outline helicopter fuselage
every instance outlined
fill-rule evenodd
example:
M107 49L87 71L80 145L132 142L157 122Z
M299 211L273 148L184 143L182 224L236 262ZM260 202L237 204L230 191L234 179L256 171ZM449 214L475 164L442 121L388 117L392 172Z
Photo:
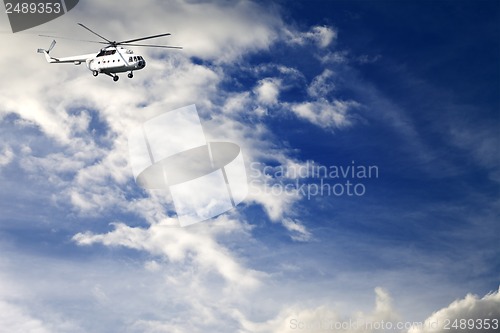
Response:
M81 55L69 57L57 58L52 56L48 53L55 44L55 40L48 51L39 48L38 52L43 53L48 63L71 63L78 65L85 63L88 69L96 76L100 73L102 73L112 77L116 82L118 77L115 73L129 72L128 77L133 78L133 71L140 70L146 67L146 60L141 56L136 54L131 50L121 47L110 46L102 49L99 53Z
M86 60L86 64L89 70L100 73L111 74L125 72L131 72L142 69L146 66L146 62L142 56L133 54L133 51L120 47L109 47L104 49L103 49L94 57Z

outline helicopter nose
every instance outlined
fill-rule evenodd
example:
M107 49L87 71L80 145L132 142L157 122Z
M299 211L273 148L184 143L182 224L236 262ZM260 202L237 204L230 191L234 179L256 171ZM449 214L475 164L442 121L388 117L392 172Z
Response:
M146 66L146 62L144 60L140 60L138 63L138 65L141 69L145 67Z

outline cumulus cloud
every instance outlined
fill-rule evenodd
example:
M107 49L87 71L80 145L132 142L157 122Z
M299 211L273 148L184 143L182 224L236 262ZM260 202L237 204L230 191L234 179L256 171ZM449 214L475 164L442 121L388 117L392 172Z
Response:
M234 313L239 319L244 332L260 332L289 333L298 331L307 333L330 332L359 333L363 333L380 332L380 323L395 322L401 319L393 307L391 298L387 291L382 288L378 287L375 290L376 297L374 309L367 313L361 311L354 313L349 316L343 314L333 306L325 305L309 308L294 305L282 310L276 317L265 322L255 322L247 319L240 313Z
M496 327L500 327L500 290L486 295L482 298L476 295L468 294L462 299L454 301L448 306L433 313L430 317L425 320L424 324L410 329L407 333L429 333L427 332L444 333L455 329L452 325L458 325L460 332L477 332L487 328L483 326L487 321L490 325L494 324L492 320L496 320Z
M280 90L281 81L277 79L270 78L266 78L259 81L255 89L255 92L257 96L257 100L265 105L272 105L277 103Z

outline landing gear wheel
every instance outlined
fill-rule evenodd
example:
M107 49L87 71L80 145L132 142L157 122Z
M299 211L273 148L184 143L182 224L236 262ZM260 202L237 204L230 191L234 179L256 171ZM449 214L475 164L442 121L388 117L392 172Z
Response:
M97 77L99 73L99 72L95 70L92 72L94 77Z
M116 74L113 78L113 82L114 80L115 82L119 80L119 78Z
M131 71L128 75L128 78L131 78L129 79L133 78L133 74Z

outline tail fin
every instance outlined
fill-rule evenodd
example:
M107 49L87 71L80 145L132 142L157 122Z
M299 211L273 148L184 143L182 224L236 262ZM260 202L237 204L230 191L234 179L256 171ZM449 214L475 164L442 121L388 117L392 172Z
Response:
M42 53L44 54L47 61L47 62L52 63L57 62L57 59L50 56L49 53L54 47L57 41L53 40L48 50L40 49L37 50L38 53Z

